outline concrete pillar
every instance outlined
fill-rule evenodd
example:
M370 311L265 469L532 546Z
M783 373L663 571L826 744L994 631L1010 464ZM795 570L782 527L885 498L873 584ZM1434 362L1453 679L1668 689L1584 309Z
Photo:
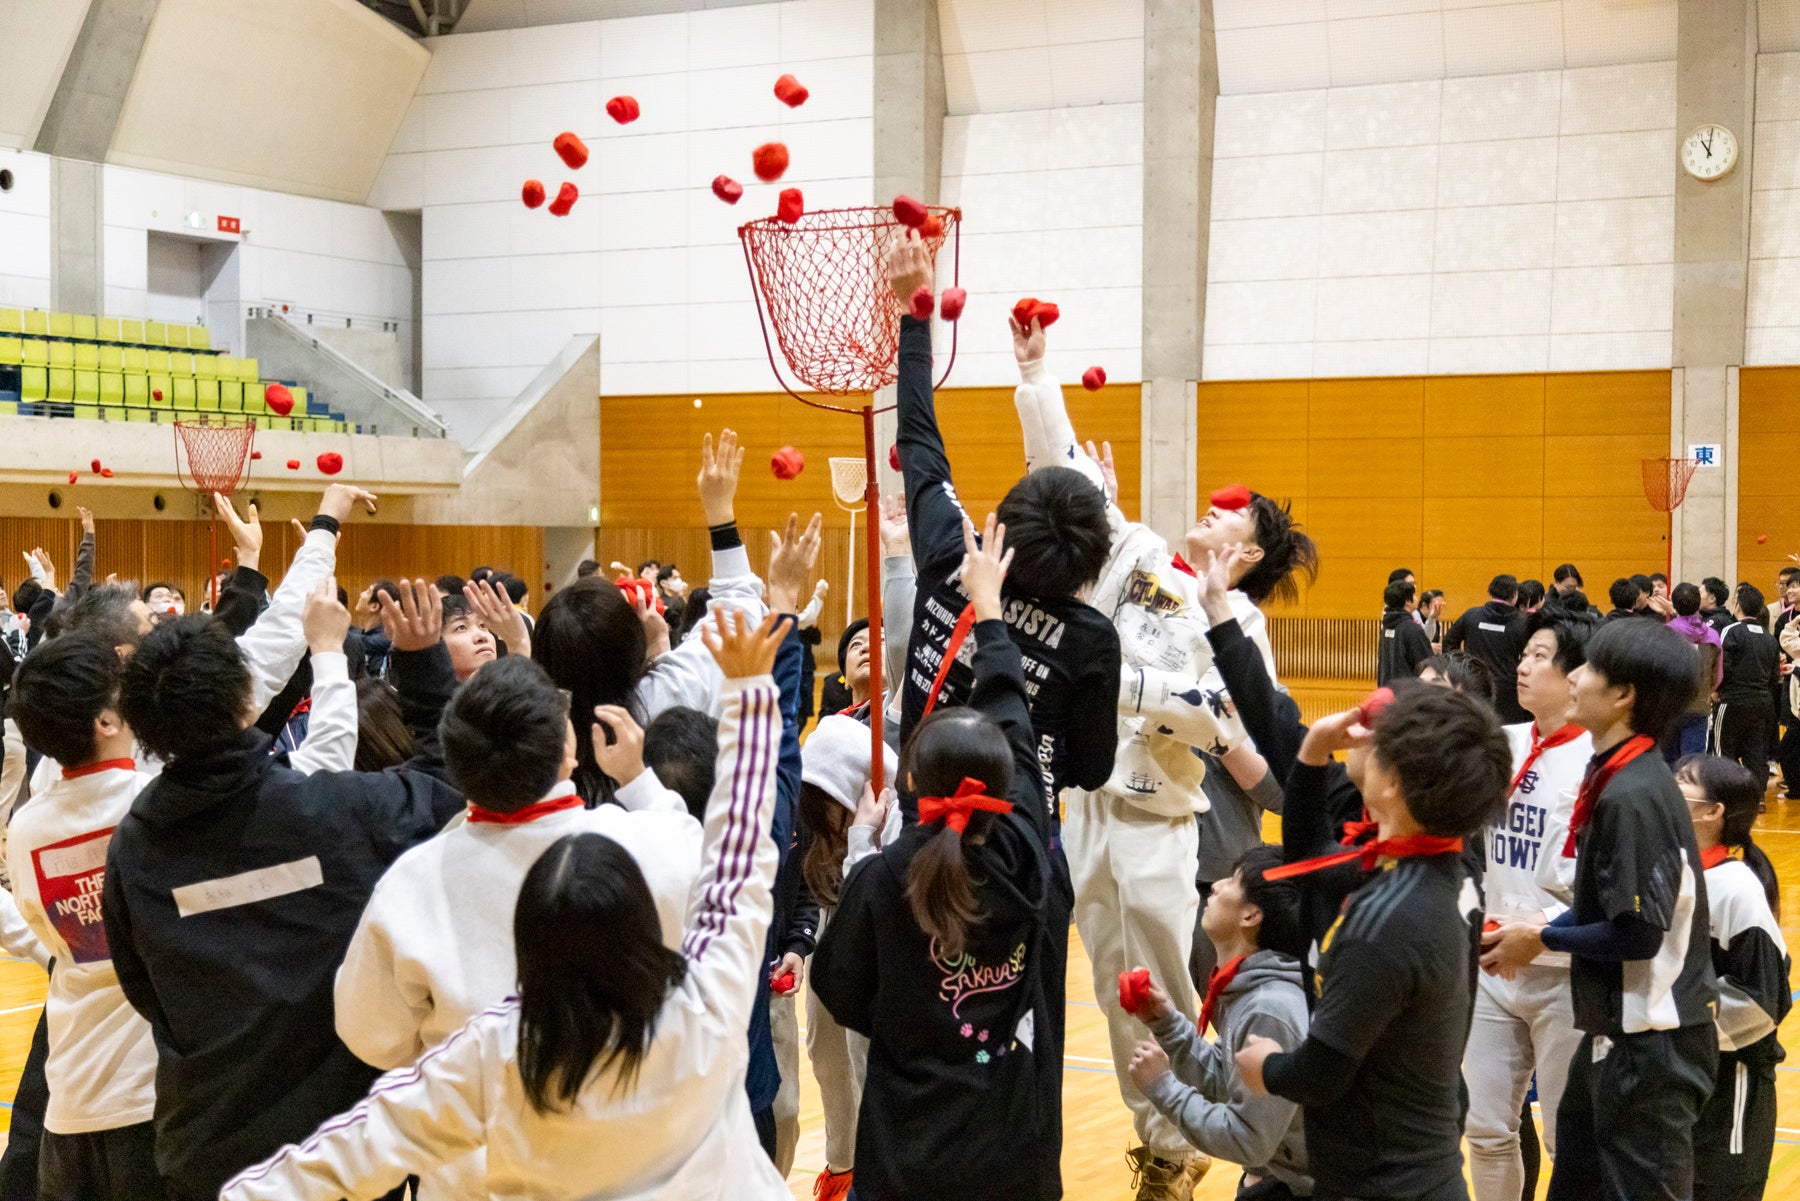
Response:
M50 161L51 238L52 242L51 305L58 311L95 314L105 311L103 284L103 169L98 162L53 157Z
M1201 375L1214 125L1218 78L1211 0L1146 0L1143 198L1142 443L1141 511L1143 522L1174 542L1194 519L1197 501L1197 417L1194 385Z
M1674 515L1672 557L1676 579L1697 580L1709 574L1735 580L1736 554L1737 380L1745 345L1755 86L1758 24L1756 3L1720 4L1713 0L1680 0L1677 53L1677 140L1704 124L1720 124L1733 131L1740 145L1739 162L1727 176L1709 183L1694 179L1676 162L1674 219L1674 292L1670 456L1685 457L1691 444L1720 445L1724 466L1696 471L1682 507Z

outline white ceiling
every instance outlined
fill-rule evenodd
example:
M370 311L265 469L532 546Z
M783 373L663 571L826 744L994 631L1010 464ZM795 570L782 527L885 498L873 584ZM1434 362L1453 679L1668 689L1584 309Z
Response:
M0 0L0 46L4 46L4 58L0 62L0 147L28 148L34 143L90 4L90 0Z
M1227 94L1408 81L1673 59L1676 52L1677 0L1214 0L1221 92ZM1774 9L1800 8L1800 0L1763 0L1763 26L1769 27Z
M109 151L108 161L153 170L353 202L366 198L430 58L430 53L389 22L351 0L160 0Z
M1143 0L938 0L949 115L1017 111L1113 103L1138 103L1143 99Z

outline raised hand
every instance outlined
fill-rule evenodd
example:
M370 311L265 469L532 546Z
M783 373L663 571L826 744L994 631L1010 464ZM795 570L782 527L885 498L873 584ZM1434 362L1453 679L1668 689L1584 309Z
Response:
M752 627L741 609L720 610L714 622L700 626L702 638L727 679L746 679L770 673L779 647L793 623L791 618L778 618L774 613L766 614L759 625Z
M348 484L334 484L327 487L321 498L318 510L320 514L332 517L341 524L346 521L357 504L362 504L372 516L376 511L377 496L367 490Z
M1033 316L1028 329L1009 314L1008 321L1012 336L1013 347L1017 364L1023 366L1043 359L1046 347L1046 335L1038 319Z
M929 248L916 231L909 230L894 239L887 253L886 272L891 286L903 309L910 309L911 298L919 287L933 287L934 280L932 257Z
M821 543L822 514L815 512L804 531L799 528L797 514L790 514L786 524L785 537L781 531L771 531L772 550L768 572L769 607L776 612L794 613L799 611L799 597L817 561Z
M432 584L424 579L412 580L401 579L396 584L399 600L385 593L378 596L384 628L395 651L417 651L426 650L438 644L442 636L442 605Z
M593 710L596 720L591 732L595 761L602 771L622 787L631 783L644 771L643 755L644 731L627 710L620 706L602 705Z
M904 495L894 494L882 499L878 517L878 532L884 557L911 557L910 531Z
M318 583L305 599L303 614L303 630L309 651L318 654L342 652L351 620L349 610L337 599L337 583L333 576Z
M1115 506L1118 504L1120 489L1113 453L1109 442L1101 442L1101 449L1097 452L1094 444L1090 439L1086 444L1086 453L1100 469L1105 485L1105 490L1110 502Z
M94 518L91 511L85 507L77 506L77 512L84 535L92 536L95 532Z
M239 518L231 501L216 491L212 496L214 513L227 527L232 536L236 558L239 565L254 570L258 568L264 540L264 533L254 501L247 506L247 519Z
M529 657L531 650L530 635L523 616L502 591L495 589L487 579L465 583L464 594L472 612L483 625L506 645L508 652Z
M636 613L645 633L647 660L652 662L671 650L671 631L664 614L658 611L652 598L634 589L624 594Z
M1229 598L1233 574L1243 559L1244 549L1241 543L1232 543L1219 552L1209 551L1203 574L1199 578L1202 608L1210 624L1220 624L1233 618Z
M697 481L697 487L708 525L726 524L735 520L734 502L744 455L735 431L727 428L721 432L716 448L711 433L707 434L703 440L701 469Z
M1324 766L1334 752L1368 746L1373 742L1373 733L1363 722L1363 714L1359 707L1325 717L1312 724L1302 744L1298 757L1299 761L1310 766Z
M972 523L964 516L964 535L965 553L961 567L961 582L973 605L977 621L996 619L1001 616L1001 588L1014 554L1005 548L1005 525L997 524L995 514L989 513L981 540L978 544Z

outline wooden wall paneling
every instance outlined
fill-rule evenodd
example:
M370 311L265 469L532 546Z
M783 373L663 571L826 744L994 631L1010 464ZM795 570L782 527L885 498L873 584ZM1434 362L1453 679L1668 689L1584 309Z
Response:
M1423 553L1428 557L1455 558L1477 549L1488 561L1508 564L1505 570L1516 574L1521 566L1534 565L1539 559L1544 537L1544 502L1540 496L1510 495L1500 504L1495 497L1448 497L1428 499L1423 511Z
M1635 496L1643 500L1642 459L1667 455L1668 434L1666 415L1662 431L1654 433L1551 435L1544 439L1545 495L1562 498L1613 496Z
M1424 431L1427 436L1466 437L1541 436L1544 431L1545 376L1535 375L1431 376L1424 379Z
M1424 386L1420 377L1313 380L1309 386L1307 432L1310 439L1361 438L1405 439L1419 437L1424 431L1423 418Z
M1374 496L1413 498L1415 506L1422 495L1423 463L1423 443L1419 437L1398 435L1391 438L1312 438L1309 443L1307 462L1308 496L1352 498Z
M1544 489L1544 439L1540 436L1433 437L1428 435L1422 442L1422 488L1428 508L1444 497L1485 497L1496 503L1507 497L1539 499Z
M1635 433L1658 434L1667 440L1671 398L1671 373L1667 371L1555 373L1545 376L1545 431L1547 435L1601 435Z
M1308 492L1308 443L1303 439L1274 438L1227 440L1210 440L1203 429L1199 449L1198 485L1201 496L1233 483L1243 483L1266 495L1283 499L1306 496Z
M1743 369L1740 374L1739 415L1737 559L1739 578L1753 582L1771 598L1775 576L1782 566L1792 565L1787 556L1800 553L1800 484L1791 467L1793 449L1800 432L1800 367Z
M1205 381L1197 384L1197 421L1201 446L1213 439L1229 441L1261 438L1283 430L1288 437L1304 437L1306 432L1310 381L1302 379L1261 381Z

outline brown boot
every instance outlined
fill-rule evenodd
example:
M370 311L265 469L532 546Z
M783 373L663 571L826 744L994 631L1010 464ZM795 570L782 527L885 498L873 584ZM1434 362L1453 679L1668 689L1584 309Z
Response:
M1192 1201L1193 1191L1210 1166L1210 1158L1196 1151L1178 1160L1156 1156L1148 1147L1140 1146L1128 1151L1127 1160L1132 1170L1136 1201Z

